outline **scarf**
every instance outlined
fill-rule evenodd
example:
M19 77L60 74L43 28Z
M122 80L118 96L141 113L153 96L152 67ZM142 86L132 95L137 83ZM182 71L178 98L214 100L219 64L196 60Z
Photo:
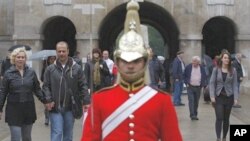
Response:
M94 80L94 84L96 85L100 85L101 80L100 73L100 66L99 59L97 59L93 62L95 62L94 67L94 78L93 76Z

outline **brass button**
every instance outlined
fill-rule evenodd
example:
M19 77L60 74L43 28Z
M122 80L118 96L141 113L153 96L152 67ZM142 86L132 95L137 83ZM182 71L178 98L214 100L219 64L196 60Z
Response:
M128 95L130 96L128 97L131 97L135 95L132 93Z
M134 115L132 114L130 115L129 116L130 119L134 119Z
M132 128L134 128L135 124L133 123L129 123L129 127Z
M132 137L135 133L134 131L129 131L129 133Z

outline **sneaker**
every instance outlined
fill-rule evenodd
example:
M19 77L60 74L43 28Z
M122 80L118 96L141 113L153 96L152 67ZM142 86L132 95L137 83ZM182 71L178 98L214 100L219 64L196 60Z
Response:
M241 108L242 106L238 104L237 105L233 105L233 108Z

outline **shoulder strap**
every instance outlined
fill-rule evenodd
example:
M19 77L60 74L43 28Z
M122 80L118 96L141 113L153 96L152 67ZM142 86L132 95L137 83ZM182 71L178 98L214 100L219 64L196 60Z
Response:
M217 82L218 70L217 66L216 68L216 72L215 83L215 89L216 91Z
M216 78L217 80L218 72L218 68L216 68Z
M132 97L125 102L113 112L110 116L106 118L102 125L102 139L103 139L109 134L119 125L131 114L135 111L140 107L158 93L157 92L157 91L148 86L146 86L142 89Z

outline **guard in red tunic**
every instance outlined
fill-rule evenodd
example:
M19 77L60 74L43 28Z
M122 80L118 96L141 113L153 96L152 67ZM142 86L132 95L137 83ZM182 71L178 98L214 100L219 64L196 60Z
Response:
M167 94L154 89L148 86L148 69L147 71L148 55L147 51L144 46L142 37L140 34L140 22L138 14L139 4L132 0L130 1L127 6L128 11L126 17L124 33L119 42L119 45L117 49L114 53L114 57L118 70L118 78L117 83L114 87L103 89L95 93L93 96L92 104L88 112L88 115L84 127L81 141L182 141L182 139L178 125L176 113L171 100L171 96Z

